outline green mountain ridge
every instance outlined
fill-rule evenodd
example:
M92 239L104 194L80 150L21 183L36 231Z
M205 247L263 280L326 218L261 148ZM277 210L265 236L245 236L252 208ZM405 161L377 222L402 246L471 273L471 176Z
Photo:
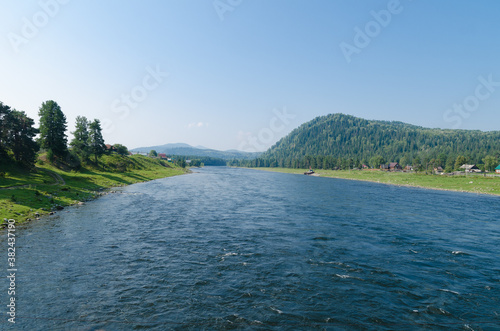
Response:
M368 164L369 160L376 156L380 156L387 162L403 162L410 164L416 160L436 160L435 164L443 166L453 164L458 156L464 156L471 163L482 163L482 159L489 155L496 157L500 157L500 131L493 131L438 129L426 128L401 122L368 120L338 113L317 117L303 124L284 137L258 158L270 166L276 166L295 167L294 161L317 156L321 157L349 159L357 160L356 164L363 163Z

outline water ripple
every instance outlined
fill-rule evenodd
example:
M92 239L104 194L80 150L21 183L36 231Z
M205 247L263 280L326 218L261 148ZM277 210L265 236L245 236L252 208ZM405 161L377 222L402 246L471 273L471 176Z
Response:
M19 328L27 330L110 330L141 329L164 330L236 329L260 330L277 329L391 330L396 329L494 329L500 325L500 262L498 258L498 240L500 236L498 198L455 193L392 187L368 183L223 168L204 168L194 174L139 184L119 189L119 194L111 194L65 213L20 227L18 231L18 258L22 268L18 278ZM474 203L463 204L466 196ZM0 243L6 247L6 241L2 236Z

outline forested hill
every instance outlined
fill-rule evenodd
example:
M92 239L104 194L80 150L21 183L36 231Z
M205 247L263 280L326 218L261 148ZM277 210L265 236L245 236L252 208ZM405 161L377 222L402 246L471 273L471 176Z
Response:
M500 152L500 131L487 132L466 130L449 130L425 128L400 122L377 121L364 119L342 114L331 114L324 116L318 117L302 125L280 140L259 158L274 161L285 166L294 160L300 160L307 156L330 156L336 158L351 158L367 164L372 157L381 156L386 162L393 161L402 161L410 163L416 158L423 159L439 159L444 166L446 162L450 163L460 156L465 156L470 163L482 163L482 159L488 155L497 156Z

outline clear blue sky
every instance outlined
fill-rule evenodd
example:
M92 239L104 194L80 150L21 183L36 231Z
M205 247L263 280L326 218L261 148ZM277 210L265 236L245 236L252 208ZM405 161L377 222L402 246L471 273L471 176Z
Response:
M430 127L494 130L500 130L500 1L459 1L403 0L397 1L307 0L151 0L147 1L115 0L64 0L14 1L0 0L0 100L38 120L38 109L43 101L53 99L59 103L67 117L69 131L73 130L76 115L101 119L106 128L105 139L107 143L122 143L130 148L168 143L180 142L220 149L256 149L246 142L253 137L259 147L266 148L299 125L320 115L340 112L369 119L394 120ZM285 110L288 115L283 121L276 114Z

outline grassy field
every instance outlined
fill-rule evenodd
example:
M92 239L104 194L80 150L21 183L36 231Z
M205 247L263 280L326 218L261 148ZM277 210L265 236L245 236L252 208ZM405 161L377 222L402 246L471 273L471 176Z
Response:
M137 155L123 157L115 155L101 157L98 167L89 167L83 168L78 171L66 171L47 164L38 164L35 172L29 172L11 167L1 167L0 172L0 222L4 219L14 219L18 222L23 222L68 206L93 199L104 193L107 188L122 186L140 182L182 174L188 171L170 163Z
M485 177L482 175L452 176L440 175L430 175L410 173L361 170L342 171L326 170L317 170L317 174L321 177L327 177L348 179L366 181L396 185L435 189L487 194L500 195L500 177ZM253 168L255 169L285 173L302 174L308 169L269 168Z

